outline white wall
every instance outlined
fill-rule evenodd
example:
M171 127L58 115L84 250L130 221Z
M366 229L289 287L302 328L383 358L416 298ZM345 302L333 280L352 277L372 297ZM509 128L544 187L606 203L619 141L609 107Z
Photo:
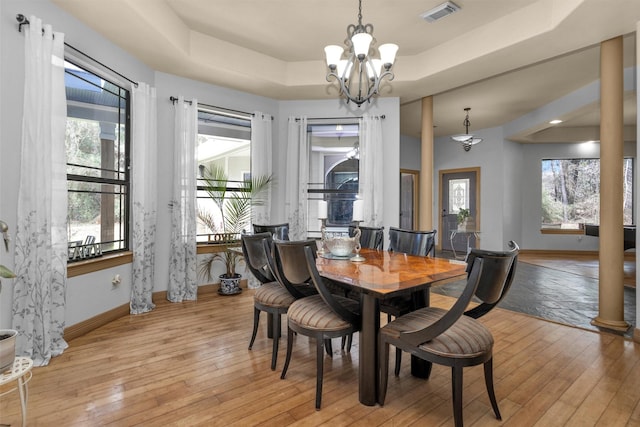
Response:
M316 117L353 117L366 113L387 115L384 124L385 189L386 199L384 210L385 224L397 225L399 216L398 199L399 175L399 102L397 98L380 99L370 105L353 109L339 100L283 102L153 71L82 24L47 0L36 1L2 0L0 12L0 57L1 119L0 138L0 217L14 229L16 221L17 188L15 184L19 178L22 92L23 88L23 34L17 32L16 13L33 14L52 24L55 30L64 32L66 42L90 55L135 81L143 81L156 87L158 98L158 211L156 252L155 291L166 290L168 283L169 235L170 218L168 208L172 176L173 107L168 97L181 95L188 99L197 98L199 102L246 112L260 111L274 116L273 129L273 157L276 182L284 182L283 161L285 157L287 119L289 115ZM68 279L66 322L67 327L129 302L131 287L131 265L125 265ZM11 282L4 281L5 291L0 294L0 327L11 327ZM283 219L284 185L276 186L272 203L274 207L273 222ZM0 262L12 268L12 254L0 252ZM115 288L110 282L115 274L122 276L122 283Z

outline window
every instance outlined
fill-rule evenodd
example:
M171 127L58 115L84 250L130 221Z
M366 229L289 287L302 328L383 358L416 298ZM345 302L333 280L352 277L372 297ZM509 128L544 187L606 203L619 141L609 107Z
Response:
M308 228L310 237L319 237L321 225L317 215L318 201L323 200L327 202L327 216L326 227L333 227L346 228L352 222L353 202L356 198L359 188L359 125L355 123L333 123L329 124L309 124L307 134L310 142L309 187L309 199Z
M582 223L599 224L600 204L600 159L548 159L542 161L542 229L580 229ZM624 193L623 199L624 217L624 224L633 224L633 160L628 158L623 161Z
M128 250L129 212L129 110L130 92L105 78L65 61L65 80L67 103L66 142L67 160L69 260L74 261L98 256L103 253Z
M197 237L197 242L218 242L223 231L222 214L219 208L203 189L204 182L200 179L216 169L220 170L226 178L226 186L228 191L233 191L243 186L242 182L251 179L251 121L249 115L244 116L234 115L212 110L199 110L198 115L198 140L197 155L199 171L199 176L197 196L197 214L198 218Z

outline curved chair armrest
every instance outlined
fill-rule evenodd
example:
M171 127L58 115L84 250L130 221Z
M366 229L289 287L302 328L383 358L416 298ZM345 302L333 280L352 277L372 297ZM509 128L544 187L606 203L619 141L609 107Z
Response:
M342 319L356 326L356 329L360 329L361 325L361 316L357 313L355 313L343 306L334 296L325 285L324 280L320 275L316 266L316 259L311 248L306 247L304 248L307 266L313 283L316 289L326 304Z

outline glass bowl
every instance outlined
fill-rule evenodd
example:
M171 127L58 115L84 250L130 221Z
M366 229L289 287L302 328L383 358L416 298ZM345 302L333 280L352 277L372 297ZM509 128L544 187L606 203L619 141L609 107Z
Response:
M336 237L329 237L325 239L325 244L327 248L328 248L332 255L340 257L346 257L352 254L356 246L357 242L356 238L352 237L342 236Z

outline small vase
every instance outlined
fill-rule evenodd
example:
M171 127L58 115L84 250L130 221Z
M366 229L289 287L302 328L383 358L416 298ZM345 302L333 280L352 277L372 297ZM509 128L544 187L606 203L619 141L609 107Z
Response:
M6 329L0 329L0 373L4 371L12 366L15 358L15 348L16 338L18 333L16 330Z
M241 275L236 273L235 275L231 276L224 274L220 275L220 285L219 294L224 295L233 295L241 293L242 290L239 285L241 279Z

